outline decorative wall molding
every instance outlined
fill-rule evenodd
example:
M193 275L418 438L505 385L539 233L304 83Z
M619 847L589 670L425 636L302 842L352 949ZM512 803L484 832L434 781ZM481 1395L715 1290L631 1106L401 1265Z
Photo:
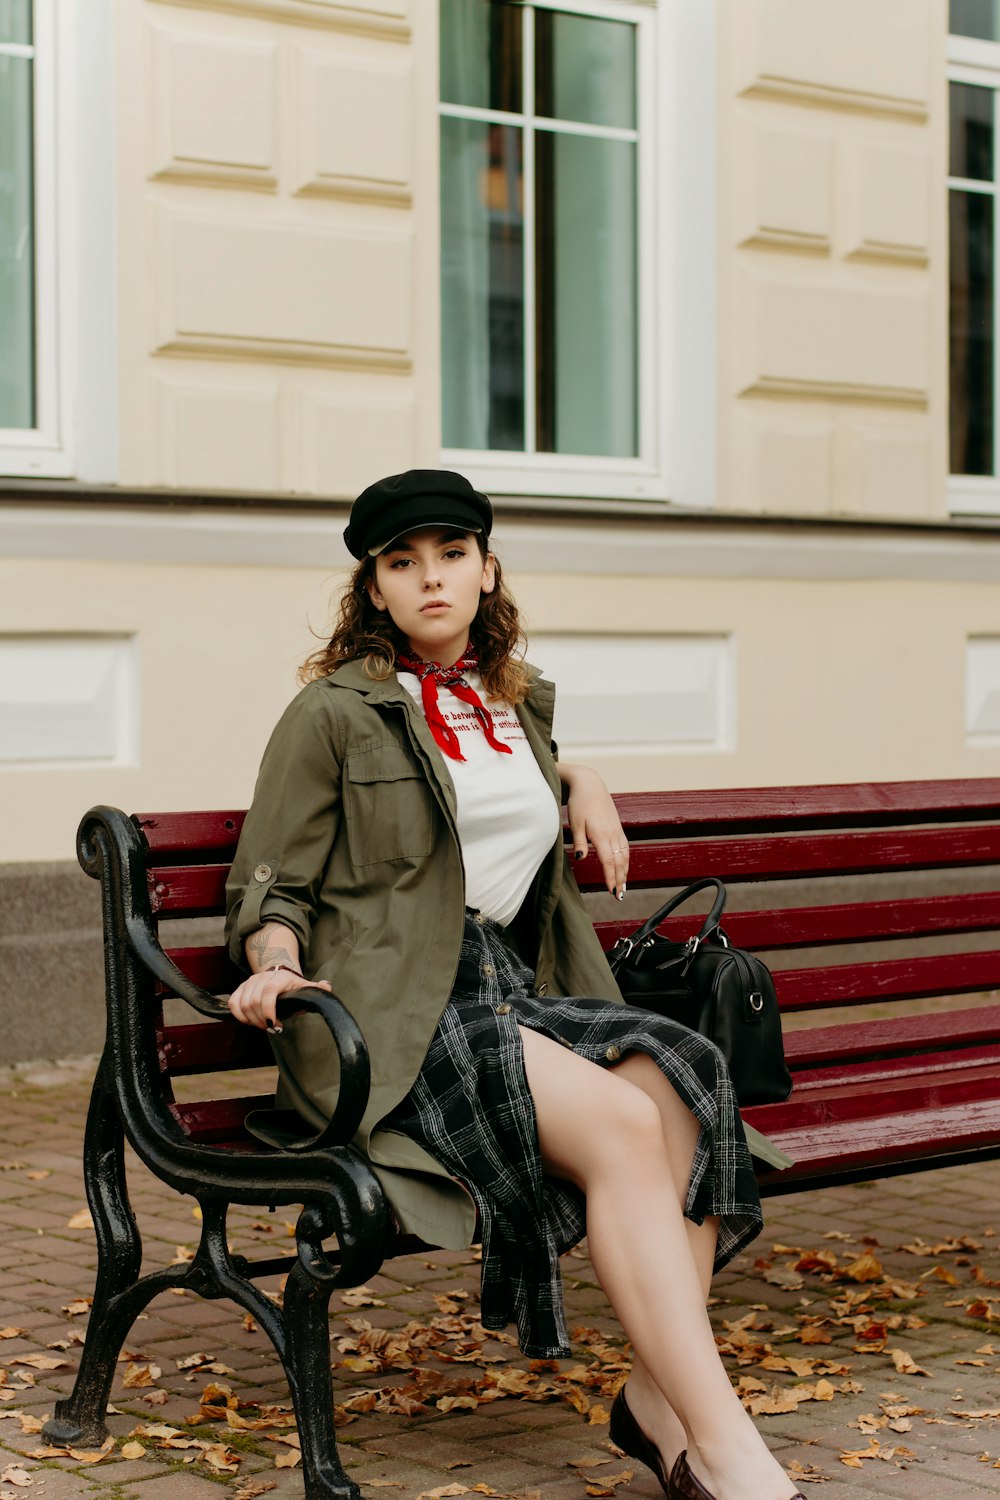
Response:
M157 277L155 350L161 353L201 352L231 357L322 363L333 366L408 369L411 348L412 236L408 229L380 232L328 228L299 223L241 219L173 211L161 204L152 210Z
M253 17L266 17L299 25L303 24L335 30L385 36L408 38L411 32L409 0L333 0L158 0L172 6L185 6L199 10L213 9Z
M844 399L926 405L930 378L930 325L928 288L922 283L911 289L838 284L755 273L745 268L740 280L738 314L742 324L737 333L740 394L776 394L801 398Z
M493 495L497 519L494 536L508 571L575 575L850 580L887 579L995 584L1000 572L1000 527L985 523L960 529L947 525L914 526L806 520L799 523L763 517L686 516L675 511L644 520L624 508L618 518L553 515L524 516L525 500ZM64 559L86 565L97 560L183 566L209 565L346 568L352 562L341 538L349 507L320 504L305 513L288 502L267 511L237 504L227 508L185 503L185 496L172 493L144 506L101 504L97 495L75 505L49 499L0 503L0 558Z
M925 121L929 114L931 82L930 28L915 19L913 0L809 0L758 0L757 4L737 7L734 22L740 33L736 50L742 93L752 97L770 97L816 106Z
M375 61L298 48L294 52L296 164L292 190L300 195L352 198L407 206L412 198L413 148L411 68L408 59Z
M153 176L162 179L211 182L215 184L272 191L277 187L278 89L277 75L278 47L269 43L175 31L162 26L149 27L150 92L153 136ZM225 109L219 109L220 96L225 98Z

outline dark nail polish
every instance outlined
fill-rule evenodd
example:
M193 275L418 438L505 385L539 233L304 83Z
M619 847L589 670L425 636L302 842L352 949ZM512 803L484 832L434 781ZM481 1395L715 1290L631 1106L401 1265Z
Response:
M574 851L574 859L578 860L584 857L586 851L578 849Z

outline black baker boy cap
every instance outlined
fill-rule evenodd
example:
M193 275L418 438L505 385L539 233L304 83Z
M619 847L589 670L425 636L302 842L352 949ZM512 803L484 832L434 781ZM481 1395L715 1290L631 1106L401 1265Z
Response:
M344 539L349 551L358 559L381 552L400 535L423 527L441 525L489 536L493 519L492 506L487 496L477 491L464 476L450 470L409 470L379 480L368 487L354 501Z

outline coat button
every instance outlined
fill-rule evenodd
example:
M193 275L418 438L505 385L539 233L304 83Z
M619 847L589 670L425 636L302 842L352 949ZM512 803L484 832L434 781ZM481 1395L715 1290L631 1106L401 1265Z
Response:
M548 986L547 982L543 982L537 987L536 994L541 997L546 995L548 991Z
M474 920L479 926L484 926L487 920L483 914L477 911L474 915Z
M490 964L483 964L481 972L486 977L493 977L495 974L495 968Z
M506 1015L511 1012L512 1008L509 1004L505 1003L498 1006L496 1010L496 1014L501 1015Z
M265 882L270 879L272 872L270 866L265 863L261 863L254 869L254 879L261 883Z
M621 1052L618 1046L612 1044L606 1051L605 1056L607 1060L613 1062L619 1060L621 1056Z

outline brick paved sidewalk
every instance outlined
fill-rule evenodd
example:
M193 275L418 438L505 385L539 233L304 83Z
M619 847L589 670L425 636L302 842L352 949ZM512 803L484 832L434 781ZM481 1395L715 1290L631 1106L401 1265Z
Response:
M798 1468L809 1500L864 1495L943 1500L1000 1493L1000 1429L985 1412L1000 1411L1000 1328L993 1335L991 1317L1000 1304L1000 1164L919 1175L770 1202L766 1235L717 1279L712 1316L734 1378L758 1405L780 1409L757 1419L784 1464ZM5 1251L0 1269L0 1498L176 1500L302 1496L301 1472L278 1463L294 1458L294 1430L286 1421L287 1387L266 1338L228 1304L163 1294L136 1326L112 1394L115 1449L96 1464L72 1455L39 1460L37 1428L71 1385L86 1311L72 1308L92 1292L96 1255L92 1229L69 1227L85 1204L79 1156L91 1069L77 1065L0 1074L0 1213ZM476 1264L469 1256L430 1255L392 1262L360 1298L334 1299L336 1400L347 1404L339 1434L345 1464L371 1500L411 1500L441 1493L572 1500L602 1493L651 1500L662 1493L648 1471L610 1450L603 1415L626 1353L584 1254L565 1260L570 1325L580 1327L578 1360L532 1370L513 1345L475 1334ZM186 1254L198 1240L192 1201L172 1195L135 1164L130 1177L149 1267ZM239 1208L232 1217L232 1244L246 1254L273 1253L286 1225ZM205 1415L198 1402L210 1383L209 1406L232 1409L236 1426ZM402 1349L395 1362L377 1356L390 1331ZM340 1349L345 1313L353 1322L355 1348ZM505 1386L524 1394L482 1401ZM437 1346L408 1354L419 1339ZM252 1428L263 1413L272 1425Z

